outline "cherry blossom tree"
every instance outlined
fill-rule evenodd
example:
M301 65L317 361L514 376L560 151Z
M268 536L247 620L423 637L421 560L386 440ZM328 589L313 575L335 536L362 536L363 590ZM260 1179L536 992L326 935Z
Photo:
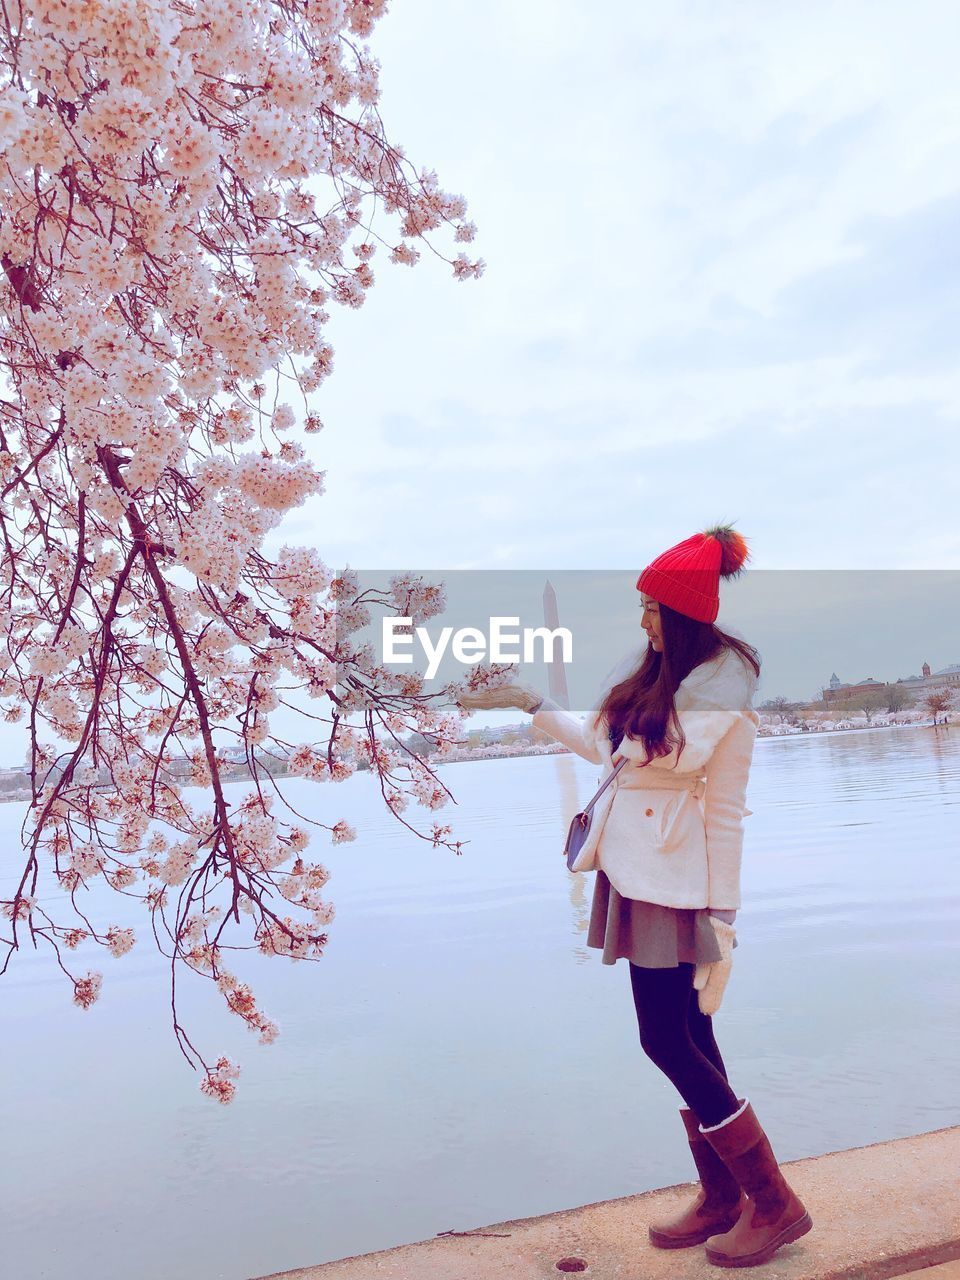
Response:
M933 718L934 722L942 715L954 708L954 691L945 685L928 690L922 700L922 708Z
M450 798L430 763L450 751L463 719L447 690L427 695L420 677L385 669L356 633L382 608L421 622L444 609L443 587L408 576L361 594L354 573L333 574L313 547L264 548L288 511L323 492L324 479L297 437L323 427L308 398L331 372L330 309L363 305L378 252L396 264L415 265L424 246L462 281L484 270L460 248L476 235L463 202L387 140L378 106L378 64L366 42L387 0L39 0L6 2L0 24L0 472L5 646L0 681L3 714L29 734L31 795L12 895L0 901L3 973L23 943L49 947L82 1009L97 1001L103 974L73 963L101 947L121 957L137 940L127 925L97 926L83 900L84 890L105 886L146 914L157 944L170 961L173 1031L208 1095L227 1103L236 1093L237 1064L203 1055L177 1017L177 976L187 971L212 979L228 1008L267 1044L279 1030L225 960L228 949L314 961L322 955L334 909L322 895L330 872L307 856L311 825L335 843L356 837L346 821L298 815L280 793L277 771L335 783L368 766L386 804L413 836L460 852L448 824L422 831L402 814L412 800L432 812ZM223 784L227 752L241 748L251 785L232 803ZM289 709L303 714L307 741L282 736L275 720ZM414 730L436 745L433 755L414 756L400 738ZM447 254L432 243L434 232L453 241ZM40 897L46 876L61 892ZM201 805L183 791L203 787Z

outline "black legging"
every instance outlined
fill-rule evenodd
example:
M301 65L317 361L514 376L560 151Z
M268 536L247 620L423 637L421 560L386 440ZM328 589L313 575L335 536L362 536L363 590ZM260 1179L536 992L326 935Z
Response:
M644 968L628 962L642 1048L651 1061L669 1078L702 1125L716 1125L739 1108L739 1100L728 1083L726 1070L714 1037L711 1016L703 1014L699 1007L697 990L693 986L695 964L683 962L669 968Z

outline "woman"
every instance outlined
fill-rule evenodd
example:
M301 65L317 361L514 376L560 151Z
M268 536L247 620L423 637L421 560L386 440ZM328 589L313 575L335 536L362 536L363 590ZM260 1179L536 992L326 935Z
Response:
M628 761L597 801L587 839L577 858L577 869L597 868L587 945L602 949L604 964L627 958L642 1049L685 1099L680 1111L701 1184L696 1200L678 1218L648 1228L653 1245L675 1249L707 1241L706 1258L720 1266L756 1266L812 1228L811 1217L784 1177L748 1099L733 1092L715 1039L711 1016L719 1004L735 948L745 792L758 721L752 703L761 664L754 648L713 625L719 609L719 580L738 576L749 554L744 539L728 524L693 535L653 560L637 578L648 642L638 661L634 655L584 723L521 683L461 695L463 707L516 706L534 714L532 723L608 773L624 756Z

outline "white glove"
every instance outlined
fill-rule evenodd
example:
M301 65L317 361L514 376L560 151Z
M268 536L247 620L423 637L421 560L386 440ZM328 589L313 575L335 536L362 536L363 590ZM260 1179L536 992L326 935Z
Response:
M470 710L481 709L494 709L516 707L525 711L533 711L543 700L543 696L528 685L517 683L509 683L493 687L487 687L476 690L463 690L456 695L456 700L460 706Z
M696 965L693 985L699 994L698 1001L701 1012L708 1015L714 1014L720 1006L724 990L731 972L733 944L737 934L734 926L714 916L709 917L722 956L718 961Z

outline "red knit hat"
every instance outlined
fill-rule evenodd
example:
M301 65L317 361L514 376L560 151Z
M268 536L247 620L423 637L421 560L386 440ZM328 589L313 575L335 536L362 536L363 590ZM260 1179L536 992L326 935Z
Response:
M750 555L745 540L730 524L716 526L688 538L672 547L654 559L639 575L635 589L645 592L658 602L699 621L711 623L716 619L719 609L719 580L738 576Z

